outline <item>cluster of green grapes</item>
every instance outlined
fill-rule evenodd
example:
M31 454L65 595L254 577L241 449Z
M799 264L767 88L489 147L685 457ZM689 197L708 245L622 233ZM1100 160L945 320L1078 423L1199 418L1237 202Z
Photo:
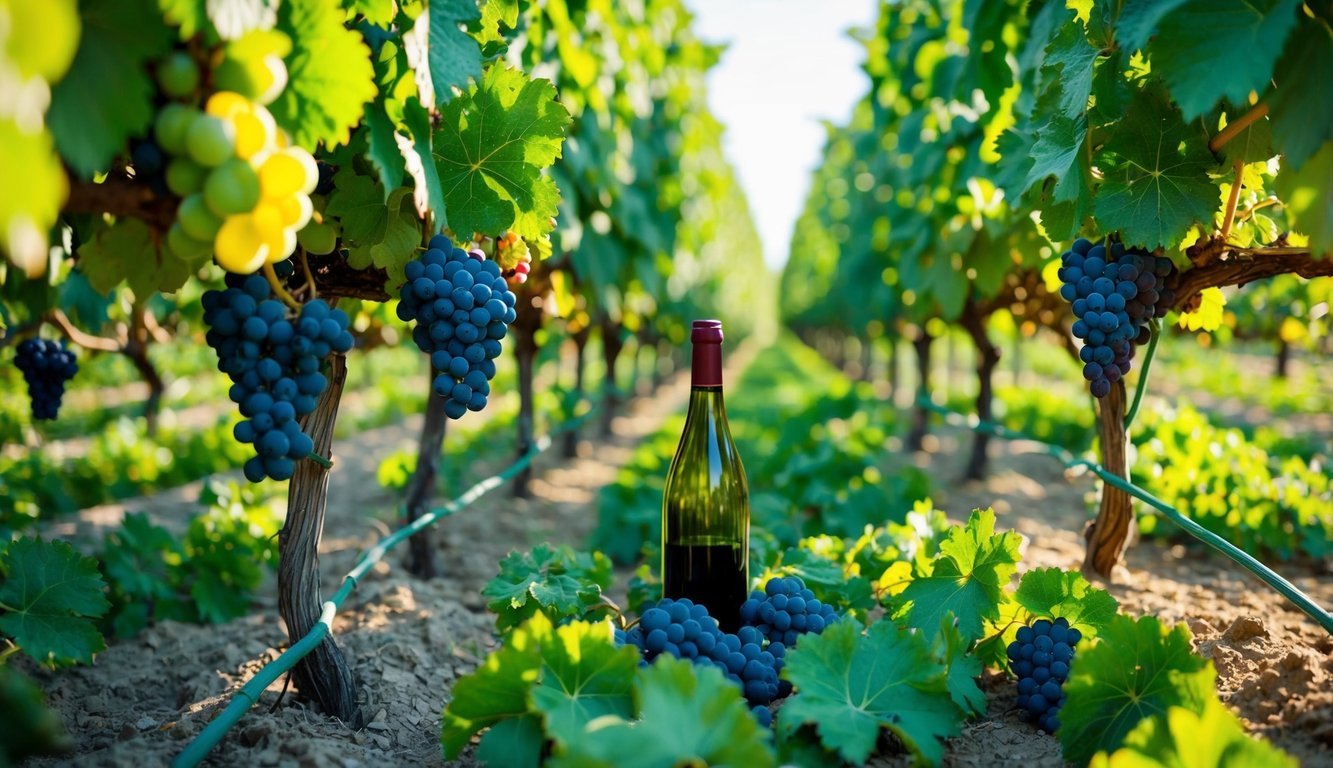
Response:
M212 255L225 270L244 275L289 257L296 248L298 232L310 222L313 208L310 197L318 181L318 167L309 152L292 145L264 105L280 94L287 77L281 59L273 55L249 63L223 58L211 72L211 83L239 90L216 90L203 96L199 69L192 55L178 50L158 65L157 75L164 94L175 100L161 108L152 131L157 147L170 158L165 164L165 183L170 192L181 197L177 218L167 234L167 245L176 256L189 261Z

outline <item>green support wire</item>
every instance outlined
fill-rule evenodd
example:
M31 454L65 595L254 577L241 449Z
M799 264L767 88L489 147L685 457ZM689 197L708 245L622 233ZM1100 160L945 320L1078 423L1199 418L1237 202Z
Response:
M1161 513L1190 535L1239 564L1315 620L1325 631L1333 635L1333 614L1323 608L1293 584L1252 556L1191 519L1164 501L1107 470L1098 463L1077 457L1065 448L1048 443L989 421L974 421L963 414L938 405L928 400L918 400L918 405L942 416L951 423L974 431L987 433L1008 440L1026 440L1042 446L1046 453L1070 468L1084 467L1093 472L1107 484L1143 501Z
M337 611L364 575L392 549L406 539L444 518L460 511L517 475L529 466L535 458L550 447L554 435L577 427L595 411L590 410L558 426L536 441L530 450L504 470L475 484L457 498L435 509L381 540L362 554L354 568L344 576L341 586L328 601L324 602L319 620L306 635L264 667L239 690L219 716L212 720L172 762L173 768L192 768L200 763L225 735L259 699L264 690L311 652L332 632L332 624Z

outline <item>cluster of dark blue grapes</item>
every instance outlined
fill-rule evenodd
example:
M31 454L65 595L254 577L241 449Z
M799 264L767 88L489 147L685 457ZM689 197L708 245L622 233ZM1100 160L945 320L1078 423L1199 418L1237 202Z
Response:
M1145 344L1150 338L1149 320L1153 317L1164 317L1174 300L1174 293L1164 284L1174 269L1170 258L1154 256L1143 249L1127 248L1122 243L1096 244L1080 237L1062 257L1060 296L1072 304L1075 321L1071 332L1083 342L1079 357L1084 363L1083 376L1089 381L1092 394L1100 399L1110 393L1111 384L1130 372L1135 344Z
M21 341L16 348L15 366L23 373L30 397L33 420L54 420L57 416L65 389L65 383L76 374L78 367L74 354L55 341L35 338Z
M1058 618L1053 621L1041 618L1029 626L1019 627L1016 640L1007 647L1011 671L1016 675L1018 692L1017 703L1025 719L1035 721L1042 730L1053 735L1059 727L1058 713L1064 702L1063 684L1068 677L1076 645L1082 637L1078 629L1070 627L1066 619Z
M404 321L417 320L412 336L418 347L429 356L436 373L432 391L446 399L445 412L452 419L461 418L467 410L480 411L486 406L490 392L490 381L496 373L495 359L502 353L501 341L516 316L516 298L501 275L499 266L479 251L469 252L455 246L445 237L437 235L430 240L428 249L417 259L405 265L407 280L402 288L397 314Z
M762 590L754 590L740 608L740 617L743 624L742 632L751 628L768 641L766 648L778 659L777 668L781 669L786 649L794 646L802 633L818 634L839 617L832 606L821 603L798 576L770 578ZM790 683L784 680L780 682L779 695L784 696L791 692Z
M638 625L627 632L617 632L617 642L638 647L646 663L665 653L697 664L714 666L739 686L761 724L771 726L772 716L766 705L779 696L778 659L775 654L763 648L764 637L751 627L742 627L739 634L724 633L702 604L697 604L688 599L663 599L652 608L645 610Z
M228 394L246 418L237 424L233 433L238 441L254 444L257 455L247 460L243 467L246 478L255 483L267 476L279 481L291 478L296 461L308 455L314 447L311 438L303 432L297 419L313 411L328 381L320 371L321 361L332 352L347 352L353 345L346 314L317 299L303 305L299 318L288 318L286 305L271 297L269 284L261 273L239 278L230 288L205 292L202 298L207 343L219 354L218 368L234 382Z

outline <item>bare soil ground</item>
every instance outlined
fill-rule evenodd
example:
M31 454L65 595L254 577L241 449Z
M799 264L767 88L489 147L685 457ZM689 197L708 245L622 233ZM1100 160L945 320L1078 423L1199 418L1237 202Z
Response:
M479 591L506 552L544 541L582 543L595 523L598 491L629 458L636 444L682 406L687 386L679 377L650 397L634 401L607 438L595 438L589 425L579 458L563 461L553 450L537 461L532 500L515 499L500 489L439 526L447 577L424 583L405 576L394 554L363 581L335 622L335 636L353 665L369 726L354 732L290 693L273 712L282 684L275 683L207 759L210 765L378 766L443 764L438 738L440 713L454 681L474 668L497 643ZM1312 621L1230 563L1181 545L1145 541L1131 549L1125 574L1109 587L1126 611L1190 624L1198 651L1217 663L1220 692L1252 730L1273 740L1309 766L1333 765L1333 642ZM265 597L249 617L213 627L165 622L100 654L95 666L52 673L33 671L66 721L75 745L71 755L35 765L146 766L166 764L221 710L230 695L287 644L273 597ZM960 484L966 435L948 428L938 430L923 453L911 458L935 477L937 505L961 519L974 507L993 506L1002 521L1027 537L1023 567L1078 567L1090 477L1067 477L1057 464L1023 443L995 443L992 473L985 482ZM396 503L375 481L376 462L389 450L412 443L419 420L362 434L340 448L321 562L326 595L386 526L380 517ZM982 682L990 698L990 712L950 742L946 766L1062 766L1057 742L1017 718L1012 683L995 674ZM1333 604L1333 578L1290 563L1281 570L1324 605ZM905 756L874 757L873 766L908 765ZM478 466L474 476L483 477L500 466ZM169 515L172 501L163 499L156 510Z

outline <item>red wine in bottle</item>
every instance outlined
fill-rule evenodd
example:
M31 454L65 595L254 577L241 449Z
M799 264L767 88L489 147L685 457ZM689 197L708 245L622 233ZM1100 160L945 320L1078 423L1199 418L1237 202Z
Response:
M692 385L685 428L665 483L662 526L663 580L665 598L686 598L705 605L724 630L732 633L739 628L739 608L746 598L748 581L749 496L744 469L729 430L722 394L721 348L723 337L721 323L715 320L694 321L691 338L693 347Z

